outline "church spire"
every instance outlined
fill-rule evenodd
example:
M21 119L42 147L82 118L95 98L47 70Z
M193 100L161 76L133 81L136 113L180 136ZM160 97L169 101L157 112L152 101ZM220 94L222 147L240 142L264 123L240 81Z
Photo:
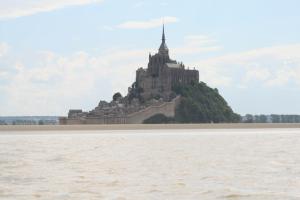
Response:
M162 40L162 42L159 49L159 53L164 55L168 55L169 51L167 46L166 43L165 30L164 23L163 25Z
M165 39L166 41L165 36L164 23L163 25L163 29L162 38L162 42L165 43Z

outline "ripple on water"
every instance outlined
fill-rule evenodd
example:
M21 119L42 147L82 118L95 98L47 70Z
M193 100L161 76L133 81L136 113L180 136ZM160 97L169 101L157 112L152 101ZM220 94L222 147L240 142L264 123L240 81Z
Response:
M289 133L289 130L280 130L270 134L264 134L264 130L259 130L259 134L254 130L249 132L224 130L211 132L194 130L184 131L165 134L163 131L155 131L144 134L138 131L134 134L120 131L116 131L117 134L89 134L85 132L78 134L46 135L41 136L37 134L29 135L21 134L1 138L0 159L0 199L9 200L28 200L37 199L50 200L54 199L63 200L101 199L124 200L150 200L154 199L191 200L197 199L206 200L216 199L241 200L300 200L300 164L300 135L300 131Z

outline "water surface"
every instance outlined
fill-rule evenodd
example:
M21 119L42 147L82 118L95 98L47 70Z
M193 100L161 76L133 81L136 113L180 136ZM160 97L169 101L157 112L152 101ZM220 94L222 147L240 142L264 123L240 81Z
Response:
M300 129L263 129L252 130L185 130L175 131L171 130L139 131L102 131L18 132L0 134L0 199L11 200L21 200L42 199L49 200L60 199L65 200L102 199L125 200L151 200L155 199L186 200L234 199L273 200L300 199Z

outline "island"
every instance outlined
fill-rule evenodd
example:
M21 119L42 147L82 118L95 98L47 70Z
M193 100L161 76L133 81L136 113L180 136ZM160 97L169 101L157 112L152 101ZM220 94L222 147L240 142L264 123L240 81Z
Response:
M114 94L111 102L100 101L97 107L90 111L83 111L80 109L73 109L69 110L68 116L58 118L61 125L89 124L133 124L186 123L229 123L240 122L240 116L234 112L224 99L219 93L217 89L210 88L205 82L199 82L199 71L194 68L187 67L181 62L171 59L169 55L169 50L166 43L165 30L163 25L162 37L162 41L157 53L153 55L149 54L149 60L147 68L140 68L136 70L136 80L128 89L128 94L124 97L118 92Z

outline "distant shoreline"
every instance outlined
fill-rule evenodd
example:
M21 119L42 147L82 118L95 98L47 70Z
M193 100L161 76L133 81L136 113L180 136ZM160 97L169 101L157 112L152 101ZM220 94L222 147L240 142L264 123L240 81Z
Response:
M296 128L300 128L300 123L284 123L280 124L272 123L263 123L259 124L251 123L239 123L233 124L230 123L226 124L126 124L104 125L0 125L0 132L13 131L72 131L95 130L153 130L175 130L182 129L180 130L187 129L265 129Z

